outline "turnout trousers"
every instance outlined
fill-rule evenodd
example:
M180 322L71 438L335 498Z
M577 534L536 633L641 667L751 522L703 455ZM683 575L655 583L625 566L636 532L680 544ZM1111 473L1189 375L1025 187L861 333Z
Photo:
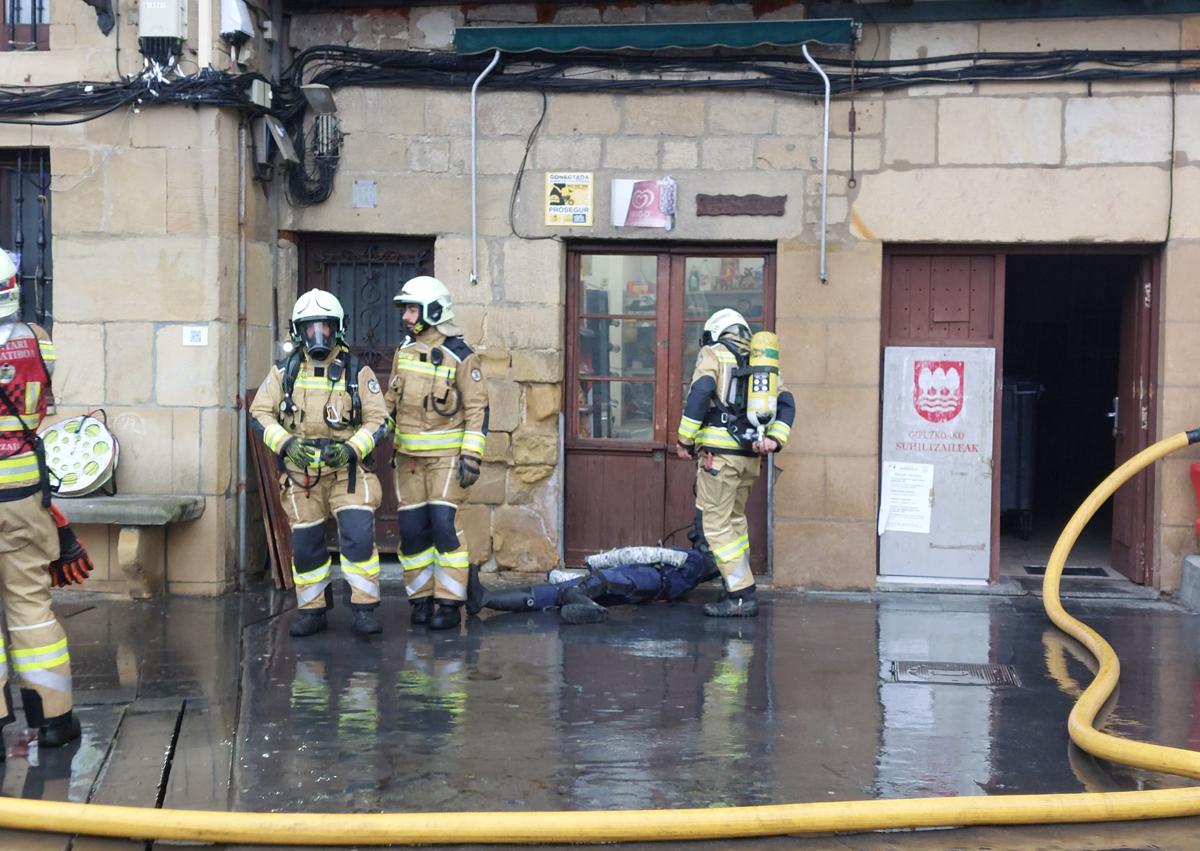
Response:
M59 716L73 709L71 668L65 632L51 611L49 563L59 556L59 540L56 526L39 493L21 499L0 503L0 593L10 641L10 651L7 655L0 645L0 686L4 686L5 717L11 718L13 708L9 703L7 686L10 669L18 676L24 695L28 725L38 727L44 719Z
M297 474L281 476L281 501L291 526L293 554L292 569L298 608L319 610L326 607L326 592L331 580L331 558L326 543L324 525L330 516L337 519L342 576L351 588L351 606L376 606L379 602L379 557L374 538L374 513L381 503L382 494L378 477L360 466L356 470L353 493L350 489L350 472L348 467L334 471L326 470L306 488Z
M750 492L759 475L762 459L758 456L747 456L714 453L708 470L704 466L705 453L702 449L697 467L696 486L697 523L721 573L727 591L736 592L755 584L749 562L748 526L745 511Z
M458 509L465 499L466 491L457 483L458 456L430 457L397 454L395 458L395 481L399 506L400 560L404 571L406 591L410 602L429 597L446 601L465 601L469 557Z

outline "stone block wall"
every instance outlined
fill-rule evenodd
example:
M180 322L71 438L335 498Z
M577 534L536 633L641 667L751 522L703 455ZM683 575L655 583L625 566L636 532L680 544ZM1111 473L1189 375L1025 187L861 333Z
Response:
M341 90L337 96L347 140L333 198L321 206L292 212L290 228L436 236L437 272L456 293L466 333L485 350L494 409L487 473L468 515L472 545L504 567L547 566L557 545L555 416L562 385L564 238L767 242L778 249L777 312L785 378L797 395L799 414L792 447L779 458L773 581L782 586L870 588L875 575L882 252L887 243L1059 244L1166 243L1159 430L1165 435L1200 417L1189 355L1191 272L1200 244L1192 245L1200 171L1193 167L1197 91L1192 84L1156 82L990 82L928 86L837 99L831 113L828 285L817 282L820 199L821 105L813 98L765 93L553 94L528 154L523 182L509 217L514 178L543 105L540 94L482 89L479 100L480 284L469 286L469 98L466 90ZM995 21L868 27L859 55L912 59L963 52L1065 49L1178 49L1198 41L1194 17ZM487 23L572 23L715 18L754 19L755 7L693 4L685 9L651 4L559 10L544 21L531 4L496 7L421 7L383 27L364 19L316 15L295 20L293 46L337 40L368 47L449 50L454 26ZM678 180L680 207L673 232L624 231L608 226L609 179L666 175ZM1155 583L1168 590L1178 584L1180 558L1195 547L1190 530L1192 503L1179 460L1160 475ZM542 173L560 168L595 172L595 226L571 231L542 226ZM696 216L696 193L788 195L782 218ZM379 182L379 207L350 210L349 187L356 177ZM848 131L852 107L858 132Z
M285 211L277 229L300 232L356 232L435 237L435 273L452 288L465 334L482 351L494 409L484 473L464 513L473 556L506 569L543 569L558 558L566 239L744 241L777 246L777 311L785 375L800 404L794 443L780 458L773 578L778 585L867 588L875 582L881 272L885 244L1165 244L1157 415L1160 435L1200 423L1193 351L1200 311L1193 271L1200 259L1200 86L1188 82L1020 83L993 81L871 93L834 102L830 150L828 284L817 281L820 202L821 103L811 97L749 92L578 93L551 95L537 139L528 143L543 106L540 94L482 89L479 104L479 284L470 284L470 116L467 90L341 89L336 94L346 143L332 198L322 205ZM237 117L208 109L167 107L117 112L95 122L54 128L0 125L0 147L47 147L51 153L58 394L64 416L103 406L123 443L122 490L151 493L201 493L208 501L203 519L171 531L166 542L170 590L213 594L229 587L236 571ZM291 46L334 42L366 47L448 50L455 25L490 23L600 23L802 17L801 3L764 13L761 4L633 4L549 9L533 4L430 6L364 15L305 15L291 19ZM1088 20L995 21L867 27L860 55L911 59L962 52L1067 49L1180 49L1200 45L1197 15ZM121 49L98 32L89 6L56 4L49 52L0 54L2 78L37 85L77 79L110 79L138 70L135 9L121 15ZM248 377L253 388L271 361L273 341L297 282L294 245L279 238L264 195L252 184L247 191ZM1155 583L1167 591L1178 586L1182 556L1197 549L1191 527L1195 506L1185 475L1194 452L1164 464L1156 497ZM609 180L668 174L679 182L680 209L674 231L625 231L609 227ZM567 168L595 172L595 225L585 231L542 226L542 173ZM697 217L696 193L788 195L783 217ZM84 529L99 564L95 588L115 587L115 534ZM376 180L379 202L373 210L350 206L354 179ZM206 326L208 347L183 347L183 327ZM515 177L529 145L523 182L510 210Z
M163 543L168 591L208 595L229 589L236 579L238 244L238 117L231 112L187 106L149 106L119 110L94 121L63 126L0 126L0 148L48 147L50 154L54 321L52 331L58 355L55 388L60 419L102 409L122 448L117 484L123 493L204 495L206 506L202 519L170 528ZM51 10L50 51L0 53L0 78L35 86L75 80L112 81L141 71L136 6L120 9L119 30L104 36L96 25L95 11L83 3L56 3ZM248 335L251 354L269 351L272 334L269 217L259 189L247 184ZM123 591L126 583L117 566L116 529L83 526L78 530L97 564L89 589ZM192 3L191 37L180 63L196 65L197 5ZM185 328L206 330L207 346L183 346ZM215 40L213 57L219 68L229 66L228 51Z

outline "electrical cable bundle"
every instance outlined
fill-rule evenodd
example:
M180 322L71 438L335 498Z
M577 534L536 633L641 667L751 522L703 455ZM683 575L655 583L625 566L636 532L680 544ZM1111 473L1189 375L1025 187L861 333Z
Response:
M301 160L288 166L286 188L293 203L302 206L328 199L337 168L340 134L321 136L312 125L305 131L307 105L301 86L315 82L335 89L349 87L469 88L491 59L486 55L373 50L335 45L319 45L300 50L275 87L273 109L255 104L249 97L250 83L264 78L258 73L233 74L208 68L187 77L150 61L140 75L124 81L68 83L41 87L0 87L0 123L63 125L91 121L125 106L176 103L234 108L251 117L270 114L284 122ZM548 92L644 92L674 90L722 90L783 92L804 96L823 96L823 82L802 57L778 48L769 53L667 54L576 53L568 54L529 53L511 57L486 80L488 88ZM999 81L1102 81L1200 78L1200 51L1067 51L972 53L896 60L860 60L853 56L822 57L833 94L901 89L909 86ZM79 118L54 120L39 117L51 113L81 114Z

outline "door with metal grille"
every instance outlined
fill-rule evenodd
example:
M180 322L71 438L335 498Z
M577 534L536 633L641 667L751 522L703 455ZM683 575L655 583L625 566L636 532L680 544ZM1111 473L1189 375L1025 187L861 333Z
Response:
M348 341L354 354L373 369L382 386L389 380L393 353L405 337L400 312L391 301L406 280L416 275L433 273L434 246L432 240L321 234L305 236L301 244L301 276L298 290L325 289L337 296L345 311ZM376 516L376 543L383 552L394 552L398 543L398 525L391 464L392 450L391 440L386 440L374 451L373 468L380 479L383 490L383 503Z

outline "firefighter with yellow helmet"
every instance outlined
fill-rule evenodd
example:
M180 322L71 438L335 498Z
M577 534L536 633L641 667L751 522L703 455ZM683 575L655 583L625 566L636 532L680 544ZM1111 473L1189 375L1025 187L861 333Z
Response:
M449 629L460 625L462 604L466 598L469 558L459 510L468 489L478 480L488 427L488 398L479 359L452 321L454 316L449 290L439 279L420 275L407 281L393 300L401 308L408 336L395 353L392 376L386 395L388 410L395 422L394 451L395 480L399 505L400 559L404 571L406 591L412 607L411 623L434 629Z
M329 516L337 517L341 574L351 589L352 629L358 635L378 634L382 628L374 613L379 603L379 557L374 541L374 514L382 498L379 479L362 465L389 430L382 390L372 369L352 355L345 338L346 327L343 307L333 294L316 288L300 295L290 317L294 349L270 370L250 407L255 431L279 460L281 501L292 531L292 570L300 616L288 628L293 637L309 636L327 628L326 610L332 605L331 560L323 529Z
M779 382L778 339L771 331L752 335L748 321L734 309L720 309L706 321L694 372L678 431L678 456L697 459L696 500L696 530L701 547L710 549L724 582L725 592L719 601L704 605L704 614L715 617L755 617L758 612L755 581L750 569L748 527L745 512L749 494L760 472L761 457L781 450L788 440L795 413L794 398Z
M80 724L73 714L72 677L66 634L51 610L51 563L60 557L60 537L50 510L50 479L37 430L52 405L50 380L55 360L51 339L42 327L20 321L20 284L18 270L8 252L0 250L0 515L0 592L10 639L10 652L6 655L0 643L0 683L3 693L4 714L0 726L14 719L8 680L10 667L18 675L27 726L37 729L40 746L58 747L80 737Z

